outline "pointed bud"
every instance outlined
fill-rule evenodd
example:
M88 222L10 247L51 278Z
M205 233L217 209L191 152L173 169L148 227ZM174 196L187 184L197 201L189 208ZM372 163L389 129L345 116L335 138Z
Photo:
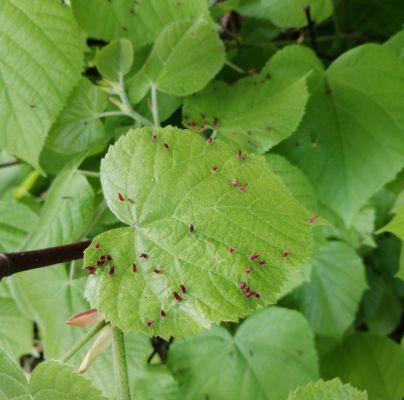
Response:
M97 323L102 322L103 318L102 314L100 313L95 309L91 309L77 314L72 317L67 321L66 322L67 325L73 326L84 327L88 327Z
M101 354L111 345L112 341L112 327L109 325L107 325L99 332L90 349L83 360L79 368L79 373L84 373L93 363L97 357Z

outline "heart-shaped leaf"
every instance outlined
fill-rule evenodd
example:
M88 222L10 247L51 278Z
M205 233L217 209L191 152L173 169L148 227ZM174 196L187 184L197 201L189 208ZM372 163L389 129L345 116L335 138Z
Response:
M285 399L290 391L303 384L318 379L317 355L315 350L313 334L306 320L298 312L272 307L256 314L245 321L233 336L221 326L181 341L175 341L170 351L168 364L179 384L183 400L204 399L208 398L226 400L241 399L274 400ZM288 371L286 380L285 371Z
M101 178L104 194L111 210L130 227L113 230L99 235L85 252L85 266L99 266L88 281L87 295L93 306L103 312L106 318L125 331L142 331L163 337L186 335L223 320L234 321L252 312L259 305L273 302L290 269L302 265L309 257L311 250L311 227L308 213L294 198L267 166L264 158L252 155L246 158L232 152L221 141L205 142L190 132L168 127L163 129L144 128L131 131L111 147L101 166Z
M343 217L346 223L350 223L366 200L397 174L402 168L404 161L404 119L402 111L404 100L404 65L391 50L383 46L372 44L368 44L348 51L331 64L327 71L322 70L320 62L311 51L299 46L293 46L284 50L284 56L289 58L289 66L286 72L294 76L299 76L309 70L313 71L309 78L309 87L312 94L308 103L306 114L297 132L281 144L280 148L292 162L301 168L311 180L320 200L329 206Z
M195 20L183 20L175 22L168 26L160 33L146 62L137 74L128 81L128 90L130 99L135 103L139 102L153 85L162 92L178 96L189 95L200 90L213 78L223 65L225 58L224 46L218 35L217 29L210 20L199 18Z
M290 60L284 61L284 51L279 51L267 64L258 76L244 78L232 84L228 84L224 82L215 82L209 85L206 89L192 97L187 98L185 102L183 120L187 126L202 129L208 127L215 130L219 138L243 149L247 149L252 152L263 153L289 136L296 130L303 117L308 97L305 74L294 77L285 76Z

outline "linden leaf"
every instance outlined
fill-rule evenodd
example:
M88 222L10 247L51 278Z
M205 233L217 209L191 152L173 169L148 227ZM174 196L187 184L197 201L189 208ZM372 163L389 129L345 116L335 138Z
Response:
M154 129L148 128L132 130L111 147L101 166L101 180L105 198L111 210L130 227L105 232L94 239L94 244L85 251L85 266L101 265L88 281L87 295L92 305L103 312L108 321L126 331L141 331L164 337L185 335L224 320L234 321L253 312L258 305L274 302L281 285L286 280L289 270L301 265L310 257L312 237L308 213L294 198L267 166L264 158L252 155L245 160L237 156L223 143L216 141L206 143L188 131L169 127Z
M28 383L26 378L23 372L17 364L5 353L0 350L0 400L7 400L17 399L22 400L54 400L58 398L65 400L106 400L99 390L92 386L90 381L77 373L69 366L56 361L50 361L42 363L36 367Z
M313 334L306 320L297 312L275 307L270 307L247 319L237 330L233 337L225 328L217 327L184 340L176 340L170 349L168 364L179 384L183 400L204 399L208 398L225 400L244 399L274 400L285 399L290 390L318 378L317 356L314 344ZM286 380L284 371L288 371Z
M369 198L401 170L404 162L404 119L402 111L404 100L404 65L388 47L372 44L368 44L346 52L331 64L327 71L323 70L316 56L308 49L296 46L284 50L289 59L288 73L292 76L298 76L309 71L313 71L309 78L310 97L305 116L298 130L278 148L310 178L317 193L319 199L342 216L346 224L351 223L354 216Z
M291 79L285 75L284 71L289 67L283 60L283 51L279 51L266 65L258 76L243 78L232 84L228 84L224 82L214 82L201 92L185 100L183 119L185 125L202 129L209 128L217 131L217 137L238 147L259 153L263 153L289 136L296 130L303 116L308 97L305 74Z
M39 163L39 157L49 129L62 109L72 89L79 79L82 65L81 39L70 8L62 2L51 0L32 1L10 0L0 0L0 60L0 91L1 95L0 118L3 122L0 137L0 148L6 149L11 153L37 167Z
M297 389L288 397L288 400L364 400L368 399L366 392L362 392L348 384L342 384L338 378L328 381L319 380L319 381L308 383L308 384Z
M202 89L219 71L225 60L224 44L220 39L216 28L211 21L199 18L195 20L183 20L175 22L165 28L157 38L146 62L135 76L127 82L129 96L132 102L136 103L140 101L148 91L153 84L161 92L179 96L189 95Z

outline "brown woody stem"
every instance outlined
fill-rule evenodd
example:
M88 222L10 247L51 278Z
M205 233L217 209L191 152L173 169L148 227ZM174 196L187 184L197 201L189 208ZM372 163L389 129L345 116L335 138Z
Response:
M82 258L84 250L90 245L91 241L89 240L83 241L66 245L24 252L6 253L0 253L0 280L5 277L10 276L16 273L71 261Z

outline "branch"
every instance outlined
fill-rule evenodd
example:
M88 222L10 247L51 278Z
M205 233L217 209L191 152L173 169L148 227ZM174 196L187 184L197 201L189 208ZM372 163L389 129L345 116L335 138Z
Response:
M0 280L5 277L10 276L16 273L66 262L82 258L84 250L91 244L91 239L79 242L61 246L24 252L8 253L0 253Z
M21 163L20 162L19 160L12 160L14 161L5 162L1 164L0 163L0 168L4 168L17 165Z

